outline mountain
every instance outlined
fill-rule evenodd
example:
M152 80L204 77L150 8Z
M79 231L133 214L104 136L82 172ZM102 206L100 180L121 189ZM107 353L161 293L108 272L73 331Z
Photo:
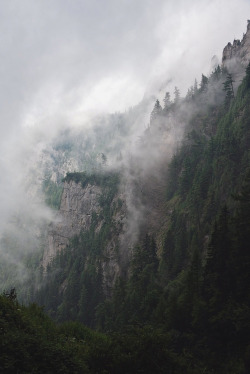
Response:
M49 226L43 243L42 258L35 259L31 265L34 271L27 287L29 299L44 306L46 312L57 322L77 321L67 330L77 341L77 349L87 360L79 362L88 372L153 373L248 373L250 368L250 347L249 343L250 325L250 254L249 250L250 234L250 129L249 125L250 103L250 23L242 40L230 43L224 48L222 61L208 77L202 75L199 88L196 81L183 99L176 88L173 101L167 91L162 105L156 100L148 125L129 149L124 145L121 135L134 134L124 116L114 116L106 132L102 127L102 141L95 140L84 154L85 161L90 149L95 150L95 166L79 172L69 170L62 183L50 174L44 187L47 199L60 196L60 205L54 221ZM102 331L103 335L83 330L82 323L91 328ZM90 346L90 355L83 350L85 342ZM97 343L97 355L93 351L93 338ZM65 138L60 147L66 149ZM111 137L115 128L117 136ZM118 127L118 119L124 124ZM91 138L84 134L84 140Z
M238 63L240 67L241 66L245 68L248 66L250 59L250 22L248 19L247 29L246 33L243 36L242 41L234 39L233 44L229 42L225 47L223 51L222 60L223 67L224 66L229 66L234 64L232 63Z

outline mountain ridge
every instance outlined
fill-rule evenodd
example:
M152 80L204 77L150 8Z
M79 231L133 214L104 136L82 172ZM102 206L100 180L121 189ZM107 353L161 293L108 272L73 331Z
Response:
M176 88L174 101L166 92L163 108L157 99L148 126L134 147L134 153L120 155L116 160L117 169L103 163L96 172L70 172L65 176L60 209L57 213L57 219L49 228L49 242L42 261L43 269L34 274L30 292L34 300L57 322L77 321L105 333L107 346L116 343L120 350L118 356L111 357L93 372L117 372L117 359L121 372L128 373L137 372L207 373L248 374L250 366L250 348L249 344L250 324L250 256L249 251L250 223L250 64L245 68L241 63L241 58L248 59L248 40L250 36L250 24L241 42L228 45L223 53L224 59L207 78L203 74L199 87L197 83L189 89L186 98L181 98ZM239 85L233 82L243 71L244 77Z

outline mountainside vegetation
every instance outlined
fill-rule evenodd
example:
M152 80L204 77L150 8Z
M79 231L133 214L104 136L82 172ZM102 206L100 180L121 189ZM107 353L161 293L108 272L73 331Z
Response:
M176 125L184 116L189 118L183 141L176 149L166 172L162 176L165 188L161 193L161 221L157 227L150 227L142 233L132 251L127 267L116 280L115 287L107 292L103 286L103 262L105 255L105 247L117 228L114 224L114 215L121 209L122 203L116 196L121 178L118 172L68 173L65 178L66 182L81 183L83 189L88 184L101 186L103 192L99 199L101 213L92 215L90 229L73 237L67 247L56 255L45 271L39 269L29 290L32 300L43 306L49 317L35 304L26 307L19 304L13 293L6 293L0 297L0 321L2 350L0 364L4 372L93 373L206 373L246 374L250 371L250 179L250 64L244 78L236 93L232 74L218 66L209 78L203 75L198 89L197 82L189 90L185 99L181 99L177 86L173 103L168 92L165 97L163 109L157 99L149 123L141 142L147 145L147 152L153 133L155 142L167 128L167 119ZM46 182L47 200L50 205L58 209L58 200L61 190ZM144 188L144 200L150 197ZM43 287L35 288L43 282Z
M93 174L89 176L85 173L68 173L64 180L68 182L73 181L77 183L81 183L82 187L88 184L98 185L102 187L102 193L99 198L99 202L101 209L99 213L92 213L90 230L82 232L71 239L69 245L54 258L47 268L46 275L41 274L38 283L45 282L45 285L41 287L39 291L33 290L35 300L40 304L45 306L47 311L59 321L72 320L78 320L90 326L94 327L94 311L98 304L103 300L102 283L103 279L102 270L102 264L105 254L104 250L106 245L117 228L113 221L113 216L121 206L121 202L115 198L118 189L119 181L119 175L116 173L102 174Z

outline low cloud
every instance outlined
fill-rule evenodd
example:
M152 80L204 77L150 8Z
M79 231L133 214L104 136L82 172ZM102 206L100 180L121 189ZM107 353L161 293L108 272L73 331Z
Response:
M36 235L36 223L52 219L54 215L43 205L37 180L42 177L43 170L37 169L42 151L51 145L63 130L68 127L90 130L93 119L107 112L127 111L142 101L141 108L130 117L131 130L128 137L123 140L123 145L128 154L133 151L133 143L147 126L155 97L162 100L166 91L173 92L175 86L179 87L183 96L195 78L200 79L202 73L209 74L211 58L216 54L220 61L223 47L234 38L241 38L246 28L246 14L250 14L250 3L246 0L183 1L145 0L108 0L104 2L97 0L36 0L14 0L7 2L1 1L0 28L1 77L0 98L0 197L1 201L0 224L0 238L10 229L13 217L22 217L23 223L22 229L16 231L18 237L28 234L33 239ZM34 230L23 231L26 222L34 222Z

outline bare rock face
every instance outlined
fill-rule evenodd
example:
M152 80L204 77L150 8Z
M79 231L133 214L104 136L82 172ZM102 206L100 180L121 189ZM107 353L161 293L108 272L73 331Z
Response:
M236 62L241 64L243 68L247 67L250 61L250 21L248 21L247 30L246 34L243 35L243 39L241 41L239 40L234 40L232 45L230 41L225 48L224 47L222 58L222 65L230 68L231 65Z
M67 247L71 239L75 236L88 231L92 225L93 213L97 223L95 226L95 231L97 235L105 223L105 217L103 214L103 209L100 203L100 198L104 191L101 187L95 184L88 184L82 188L81 183L76 183L72 180L69 182L65 182L62 196L60 209L57 215L55 222L51 223L48 231L47 244L44 253L42 265L45 270L58 253ZM128 260L129 253L129 248L132 247L131 240L125 233L127 229L127 211L124 194L120 190L114 197L111 203L112 219L112 224L108 241L102 243L101 254L102 261L98 263L102 267L103 285L103 291L108 296L112 290L116 279L123 271ZM117 207L119 204L119 208L113 210L113 207Z
M91 218L93 213L99 213L100 209L98 199L101 193L101 188L95 185L88 185L83 189L80 183L78 184L71 180L69 183L65 183L61 201L60 211L58 213L56 222L51 224L48 235L48 243L43 258L43 267L46 268L47 266L55 256L59 252L66 247L69 242L69 239L80 234L81 231L85 231L89 229L91 224Z
M241 45L241 44L240 40L234 40L233 44L230 43L230 41L224 49L223 52L222 62L225 64L226 62L234 57L239 57L239 52Z

